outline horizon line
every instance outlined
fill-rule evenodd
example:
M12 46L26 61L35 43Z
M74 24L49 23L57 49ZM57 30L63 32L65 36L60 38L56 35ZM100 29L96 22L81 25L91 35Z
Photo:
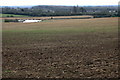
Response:
M21 7L26 6L26 7L29 6L119 6L119 4L117 5L16 5L18 6L14 5L1 5L3 6L0 5L1 7L4 6L2 7L6 6L11 7L13 6L13 7L17 6L15 7L19 6L23 6Z

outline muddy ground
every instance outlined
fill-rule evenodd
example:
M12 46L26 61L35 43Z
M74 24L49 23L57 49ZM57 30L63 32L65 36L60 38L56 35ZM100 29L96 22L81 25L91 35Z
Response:
M3 54L3 78L118 78L118 60L119 62L118 55L118 39L117 32L107 32L103 31L99 32L86 32L82 31L84 32L55 33L46 33L32 32L32 35L31 32L3 32L3 51L2 56Z

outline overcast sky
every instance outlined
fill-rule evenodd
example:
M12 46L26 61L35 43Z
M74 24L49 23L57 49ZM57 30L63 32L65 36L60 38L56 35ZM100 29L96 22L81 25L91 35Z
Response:
M119 0L0 0L0 6L23 6L27 5L25 6L32 5L79 5L83 6L84 4L84 6L91 5L118 5Z

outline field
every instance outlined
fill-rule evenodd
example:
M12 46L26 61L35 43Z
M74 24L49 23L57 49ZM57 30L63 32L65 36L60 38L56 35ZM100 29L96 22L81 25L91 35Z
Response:
M10 14L0 14L0 17L30 17L28 16L22 15L18 15Z
M3 54L2 52L3 58L3 78L64 78L117 78L118 76L118 22L118 18L95 18L91 19L82 19L50 20L38 23L3 23Z

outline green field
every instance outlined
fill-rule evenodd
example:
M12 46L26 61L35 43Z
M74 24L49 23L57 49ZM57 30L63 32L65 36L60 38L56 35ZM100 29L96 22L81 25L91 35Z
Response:
M28 16L22 15L18 15L10 14L0 14L0 17L30 17Z
M59 78L91 78L117 78L118 76L118 23L118 18L97 18L93 19L83 19L55 20L45 21L37 23L3 23L3 73L3 77L6 78L20 78L18 77L27 78Z

